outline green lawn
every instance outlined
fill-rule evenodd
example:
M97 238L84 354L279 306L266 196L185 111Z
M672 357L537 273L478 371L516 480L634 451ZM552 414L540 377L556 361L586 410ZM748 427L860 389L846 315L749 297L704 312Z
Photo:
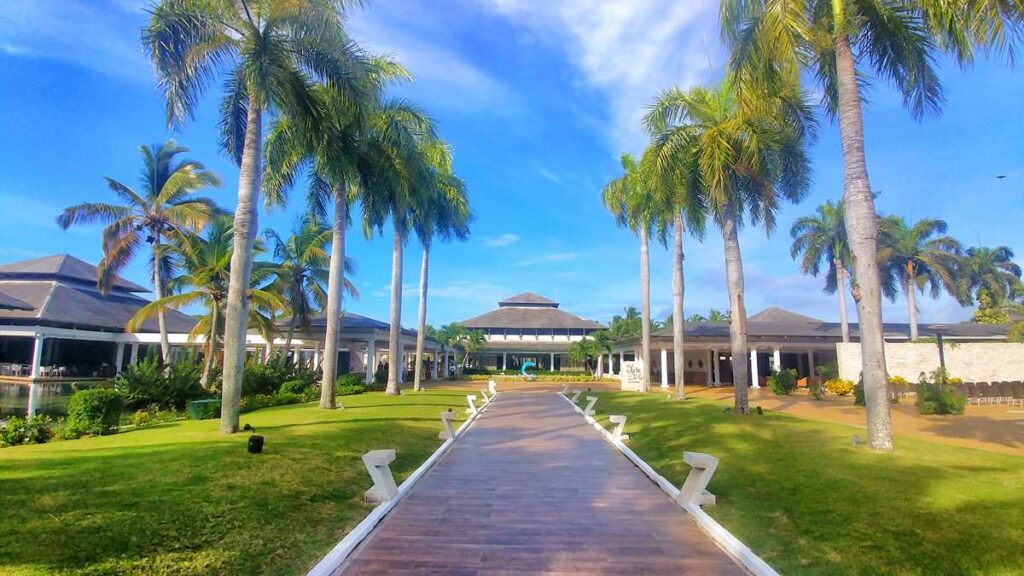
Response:
M110 436L0 449L0 574L74 573L79 574L296 574L311 566L373 507L362 502L362 492L370 486L360 455L373 448L395 448L399 451L392 468L401 482L439 446L440 412L454 406L461 420L465 394L434 391L393 398L378 393L343 397L347 410L324 411L311 404L278 407L242 415L242 424L251 423L266 440L264 455L246 453L247 435L221 436L215 420L176 422Z
M628 445L667 478L679 486L689 469L681 460L683 451L708 452L721 460L709 489L718 496L718 506L706 510L782 574L1024 574L1024 456L1004 455L898 436L894 455L878 455L852 445L853 433L864 437L863 430L843 425L815 422L776 413L741 418L722 411L726 404L693 398L679 404L659 394L622 393L598 393L597 418L609 429L608 414L627 414Z

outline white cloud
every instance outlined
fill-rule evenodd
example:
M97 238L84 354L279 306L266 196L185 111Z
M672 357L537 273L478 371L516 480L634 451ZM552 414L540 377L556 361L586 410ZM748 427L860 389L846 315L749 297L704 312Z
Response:
M586 0L566 0L555 2L544 0L481 0L483 4L542 38L550 38L561 45L586 84L603 92L609 100L608 136L616 154L624 149L635 151L646 142L640 124L644 111L659 91L672 85L690 86L708 79L712 75L709 59L719 54L717 0L660 0L594 3Z
M521 267L536 265L569 261L576 257L576 253L553 253L542 256L520 260L514 264Z
M44 58L66 62L118 78L149 82L150 78L147 61L139 41L139 28L145 22L141 10L144 5L140 0L119 0L112 5L82 0L7 0L0 12L0 51L13 56Z
M539 173L545 178L554 183L560 185L564 182L561 177L552 171L543 166L539 167Z
M521 239L517 235L510 233L499 234L501 235L483 237L483 244L488 247L505 247L516 243Z

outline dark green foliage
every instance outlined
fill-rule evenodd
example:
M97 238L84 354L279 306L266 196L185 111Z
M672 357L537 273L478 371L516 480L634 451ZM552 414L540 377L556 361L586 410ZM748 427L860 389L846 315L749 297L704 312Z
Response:
M26 419L15 417L8 418L6 423L0 430L0 447L27 444L42 444L48 442L54 435L51 425L52 421L48 415L37 414Z
M965 410L967 402L966 396L959 392L950 384L948 373L940 368L930 373L930 381L922 372L921 379L916 388L916 399L915 404L920 414L929 415L935 414L942 415L961 415Z
M336 396L343 396L361 394L367 391L367 387L363 382L364 378L362 374L358 373L348 373L338 377L336 381Z
M133 366L130 366L115 378L114 387L123 395L127 408L138 409L155 405L163 409L179 410L184 408L189 401L209 396L209 392L200 385L202 365L191 359L178 360L170 364L166 369L157 362L154 356L149 356Z
M860 406L865 406L865 395L863 383L862 381L854 385L853 392L854 393L855 405Z
M68 415L62 435L66 438L78 438L85 434L96 435L102 435L116 432L122 410L124 406L124 397L118 390L107 388L95 388L75 392L68 402L67 409Z
M270 407L302 403L307 401L303 395L284 392L279 392L274 394L258 394L243 396L240 405L240 413L246 413Z
M382 363L378 365L378 366L374 374L373 384L366 387L373 391L384 391L387 382L388 372L388 367Z
M283 382L277 392L305 395L309 389L313 387L312 383L301 379L294 379Z
M839 378L839 371L837 363L832 362L816 367L815 371L818 377L825 381L831 380Z
M243 371L242 384L242 396L249 396L258 394L265 395L271 395L275 393L283 382L293 379L293 370L281 356L275 355L264 364L257 359L253 359L245 363Z
M781 370L774 370L767 380L767 384L774 394L781 396L790 394L797 387L797 372L792 369L785 369Z

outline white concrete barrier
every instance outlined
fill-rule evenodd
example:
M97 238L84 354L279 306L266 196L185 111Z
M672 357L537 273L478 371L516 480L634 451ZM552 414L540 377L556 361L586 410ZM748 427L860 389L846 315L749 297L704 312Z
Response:
M594 407L599 398L592 396L587 396L586 398L588 402L584 410L584 416L593 416L595 413Z
M490 399L487 394L487 393L486 389L481 389L480 392L482 398L485 404L489 403Z
M439 439L446 440L454 438L454 432L451 420L455 413L451 411L446 411L439 414L442 421L443 429L439 434Z
M684 452L683 458L685 462L691 466L691 470L683 484L676 499L677 503L684 507L689 506L714 506L716 502L716 497L706 489L718 465L718 459L710 454L691 452Z
M396 452L392 449L371 450L363 455L362 459L373 482L373 486L364 493L364 498L367 502L380 503L390 500L398 494L398 489L390 468L390 464L396 457Z
M468 395L466 396L469 408L467 409L467 413L473 415L478 414L478 409L475 403L477 398L477 395Z
M629 436L623 433L624 427L628 418L624 415L611 415L609 418L610 422L616 425L612 433L612 439L616 442L622 442L629 439Z
M578 391L573 391L571 395L570 400L574 405L578 402L578 399L582 392L577 390Z
M497 389L495 380L492 379L488 381L488 389L490 393L492 398L497 394Z

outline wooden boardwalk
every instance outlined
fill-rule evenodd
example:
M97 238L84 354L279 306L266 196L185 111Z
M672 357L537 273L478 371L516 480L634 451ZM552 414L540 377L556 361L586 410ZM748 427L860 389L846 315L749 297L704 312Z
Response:
M684 511L675 507L665 494L598 435L565 401L552 392L508 392L501 394L475 424L395 508L341 568L345 575L414 574L476 575L540 573L653 575L658 574L742 574L746 573L707 538Z

